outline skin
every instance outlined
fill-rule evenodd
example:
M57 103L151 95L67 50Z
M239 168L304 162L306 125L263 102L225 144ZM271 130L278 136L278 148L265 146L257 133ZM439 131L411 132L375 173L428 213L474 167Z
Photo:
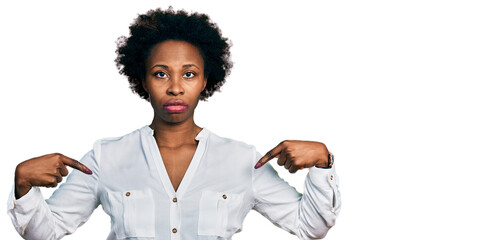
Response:
M204 74L204 61L197 47L187 42L168 40L154 46L149 57L146 62L146 78L143 84L144 88L149 94L151 103L154 113L154 118L150 126L154 131L154 135L166 169L174 189L177 190L195 152L198 142L194 139L202 129L194 123L194 111L198 103L200 94L204 89L208 80ZM171 100L182 100L187 107L185 111L181 113L171 113L164 108L164 105Z
M90 175L92 172L89 168L75 160L59 153L53 153L27 160L17 165L15 173L15 195L17 199L28 193L32 186L56 187L68 173L66 165Z
M194 139L202 129L194 123L194 112L199 100L200 93L204 90L208 79L204 74L204 62L198 48L186 41L168 40L157 44L153 47L150 55L146 61L146 78L143 82L143 87L149 94L154 116L150 126L154 131L154 136L173 187L177 190L195 152L198 142ZM86 174L92 174L91 170L77 161L61 154L55 153L30 159L17 165L15 173L15 195L17 199L25 195L34 186L56 187L68 173L67 165ZM287 169L292 173L304 168L308 168L313 166L324 167L328 166L328 149L322 142L306 141L284 140L263 156L254 167L259 168L272 159L278 158L277 163ZM173 112L166 109L165 104L172 100L181 100L187 107L183 112Z
M328 159L330 153L324 143L312 141L284 140L275 147L260 158L255 166L256 169L261 167L273 158L278 158L277 162L280 166L284 166L290 173L294 173L305 168L309 168L314 166L319 167L328 167Z

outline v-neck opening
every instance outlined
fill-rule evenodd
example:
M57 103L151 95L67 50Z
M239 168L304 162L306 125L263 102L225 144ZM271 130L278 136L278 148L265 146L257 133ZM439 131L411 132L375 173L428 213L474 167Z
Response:
M176 196L176 197L180 198L187 189L194 176L204 152L207 144L206 142L208 133L208 131L204 128L199 132L195 138L198 142L196 149L192 158L176 191L175 190L167 171L164 162L157 144L153 135L153 131L148 125L143 129L146 131L148 139L147 140L147 146L143 146L149 148L150 155L156 166L163 185L165 190L172 197Z

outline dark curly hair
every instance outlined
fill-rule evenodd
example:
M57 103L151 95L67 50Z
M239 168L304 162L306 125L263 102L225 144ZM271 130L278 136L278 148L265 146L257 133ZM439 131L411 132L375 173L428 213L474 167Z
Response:
M130 84L130 89L144 99L148 99L148 94L143 87L141 82L145 80L146 69L145 63L154 45L166 40L179 40L188 42L197 47L200 51L204 61L204 75L207 76L207 83L205 88L200 95L200 100L205 100L209 97L223 85L233 65L230 59L230 41L221 35L221 31L216 24L211 21L208 15L199 13L188 13L184 10L174 11L171 6L167 10L155 9L147 12L138 16L130 27L130 37L121 36L117 39L117 57L115 61L120 74L126 75Z

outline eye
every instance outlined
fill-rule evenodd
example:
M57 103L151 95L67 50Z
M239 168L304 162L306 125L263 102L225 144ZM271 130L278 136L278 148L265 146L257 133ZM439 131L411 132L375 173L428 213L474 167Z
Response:
M189 78L193 78L195 75L195 73L191 72L186 72L184 75L184 77Z
M154 76L159 78L163 78L167 77L167 74L164 72L156 72L154 75Z

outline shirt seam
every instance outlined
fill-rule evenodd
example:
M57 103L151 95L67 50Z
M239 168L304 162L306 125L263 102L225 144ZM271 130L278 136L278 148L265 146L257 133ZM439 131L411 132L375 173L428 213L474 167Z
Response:
M96 203L98 204L100 198L98 188L99 190L99 184L101 176L100 174L101 172L101 160L100 155L101 157L101 151L102 141L99 141L98 144L98 149L99 153L97 154L94 146L94 149L93 156L97 163L97 173L98 177L93 190L94 192L94 198ZM85 181L84 184L86 185Z
M252 161L251 168L251 182L253 194L253 206L251 207L255 207L258 203L257 196L256 188L254 184L254 174L255 168L253 167L252 166L255 164L257 156L257 152L255 148L254 147L252 151L253 153L253 160L255 161Z

